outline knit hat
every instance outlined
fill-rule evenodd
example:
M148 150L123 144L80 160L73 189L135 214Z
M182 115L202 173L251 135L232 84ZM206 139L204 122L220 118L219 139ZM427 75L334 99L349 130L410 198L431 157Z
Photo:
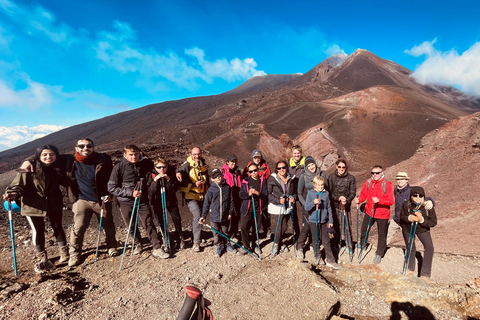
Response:
M236 155L234 154L229 154L226 159L227 162L231 162L236 161L234 162L238 161L238 159Z
M419 194L423 197L425 197L425 193L423 188L419 186L413 186L412 188L411 186L410 192L410 196L413 196L415 194Z
M212 170L212 178L218 178L216 177L221 176L223 175L220 169L216 168Z
M400 180L404 179L409 180L409 177L407 173L405 172L398 172L396 176L396 180Z
M306 167L310 164L312 163L316 165L316 163L315 159L311 156L307 156L305 160L305 167Z

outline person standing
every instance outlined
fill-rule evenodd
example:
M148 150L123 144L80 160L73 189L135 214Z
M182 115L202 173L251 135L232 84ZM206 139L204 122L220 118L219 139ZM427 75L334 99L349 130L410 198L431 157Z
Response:
M374 165L371 170L371 178L366 180L360 193L358 201L359 205L366 201L365 212L366 214L363 219L361 229L361 238L362 247L366 242L366 235L374 224L377 223L378 233L378 237L376 253L373 261L375 264L379 264L386 250L386 243L388 223L390 215L390 206L394 204L394 200L393 187L391 182L386 180L383 171L383 167L379 165Z
M305 162L306 158L303 155L302 149L299 145L295 145L291 147L292 155L289 161L289 173L293 180L295 190L298 190L298 184L300 176L304 173L305 169ZM293 207L293 211L294 231L297 238L298 238L300 230L300 225L302 224L302 220L299 221L298 212L301 212L302 208L301 202L299 202L298 195L295 191L295 204Z
M419 238L424 247L424 254L423 261L420 273L421 277L429 279L431 275L432 264L433 260L434 248L430 231L431 228L436 226L437 222L437 218L434 208L428 209L427 210L425 202L425 193L423 188L418 186L413 186L410 190L410 199L403 203L400 219L403 235L407 248L408 246L408 242L411 232L413 238L411 241L411 246L409 250L409 262L408 269L409 273L414 273L415 269L415 259L416 255L415 236ZM416 233L412 233L414 229Z
M67 245L65 232L62 225L63 196L59 185L67 186L67 182L65 172L60 168L56 162L59 156L58 149L52 145L45 145L37 148L33 161L33 173L20 169L13 181L7 188L5 193L2 199L11 201L17 199L21 201L21 215L26 217L32 229L32 241L37 253L37 261L34 265L35 272L39 273L43 273L54 267L49 259L45 247L45 217L49 218L59 249L60 255L59 263L66 262L69 258L69 254Z
M239 197L239 193L242 179L240 170L237 165L238 159L235 154L231 154L227 156L226 161L222 168L223 174L223 178L230 187L234 204L234 211L230 220L230 228L228 232L230 237L239 239L241 235L238 235L239 230L240 208L241 204L241 200Z
M193 252L201 252L200 246L202 226L198 222L201 215L201 212L205 195L209 186L208 167L202 157L202 150L198 147L193 147L190 155L187 159L176 172L176 177L181 184L179 190L181 191L189 209L193 217L192 225L193 241Z
M153 218L148 201L148 193L146 180L147 174L150 174L153 169L153 165L152 161L142 156L140 148L135 145L127 145L124 149L124 157L114 167L111 173L108 183L108 190L111 194L116 196L120 206L120 211L126 226L129 226L131 217L137 213L133 211L133 207L136 198L138 209L139 219L147 233L147 236L153 248L152 255L164 259L168 258L169 254L165 252L161 246L161 242L155 226L153 222ZM138 229L135 231L136 237L134 247L132 249L134 254L140 254L143 250L141 234ZM133 237L133 227L130 232ZM141 191L137 186L141 184Z
M328 176L328 183L331 197L336 214L336 219L334 219L335 237L333 243L333 247L336 248L340 245L342 240L339 236L343 233L345 234L346 244L351 255L353 251L351 220L351 203L356 194L356 178L348 172L348 167L346 161L342 159L336 160L336 171ZM342 220L341 210L346 216L346 222ZM343 226L342 230L340 230L340 226Z

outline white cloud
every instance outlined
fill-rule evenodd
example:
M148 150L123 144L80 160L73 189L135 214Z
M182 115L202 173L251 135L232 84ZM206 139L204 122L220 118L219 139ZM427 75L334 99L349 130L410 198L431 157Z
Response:
M95 49L97 58L104 62L106 66L113 68L122 73L138 73L141 79L138 83L150 83L154 80L160 81L162 77L180 86L191 89L198 86L197 80L200 79L208 83L212 83L214 78L219 78L228 81L245 80L253 76L266 74L262 71L256 69L257 65L253 58L234 58L229 61L222 59L211 61L206 60L204 50L197 48L185 50L185 55L197 58L198 64L189 64L186 59L173 52L161 54L153 49L141 48L136 40L136 31L127 23L115 21L113 25L115 32L104 31L100 33Z
M0 141L3 141L0 145L0 151L2 151L28 142L42 137L54 132L62 129L67 127L62 126L52 125L39 125L34 127L22 126L16 126L10 127L0 126Z
M329 46L328 46L325 52L328 56L331 56L337 54L346 55L345 51L337 44L333 44Z
M53 42L61 44L70 45L78 41L77 36L77 32L70 26L64 23L57 23L55 15L51 12L39 5L31 6L22 6L8 0L0 0L0 11L7 15L11 21L15 23L17 27L23 29L24 32L29 35L36 35L38 34L46 37Z
M22 81L26 87L22 89L16 89L7 84L4 80L0 79L0 107L8 107L12 108L19 107L25 107L31 109L37 109L42 106L49 105L52 100L52 96L49 90L49 87L31 80L28 77Z
M418 83L427 84L439 84L456 86L468 93L480 96L480 42L476 42L468 49L462 53L459 53L454 49L445 52L435 49L436 38L432 41L427 41L409 50L405 50L406 53L416 57L426 55L426 60L416 68L412 75Z

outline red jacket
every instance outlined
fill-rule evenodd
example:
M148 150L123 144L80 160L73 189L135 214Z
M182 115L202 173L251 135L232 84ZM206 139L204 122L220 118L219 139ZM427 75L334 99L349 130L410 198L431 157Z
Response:
M382 177L378 182L371 179L370 185L367 191L368 180L366 180L364 184L360 193L359 200L359 204L367 200L366 209L365 207L366 214L370 216L372 212L372 209L374 204L372 198L377 197L380 201L375 205L373 215L372 217L380 219L389 219L390 215L390 206L394 204L394 195L392 183L390 181L386 181L386 193L383 192L382 183L386 177Z

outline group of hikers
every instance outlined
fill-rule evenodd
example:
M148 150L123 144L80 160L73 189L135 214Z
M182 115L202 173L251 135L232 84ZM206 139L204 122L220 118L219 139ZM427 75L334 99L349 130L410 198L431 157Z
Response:
M233 154L227 156L223 167L210 170L199 147L192 148L187 160L177 169L162 157L151 160L142 156L141 150L136 145L126 145L122 159L114 165L108 154L96 152L94 142L88 138L82 138L77 141L74 154L60 154L55 145L40 146L33 157L26 159L3 197L10 204L18 205L32 228L32 241L37 253L37 260L34 266L35 272L42 273L53 267L45 248L45 217L49 218L59 249L59 263L67 263L72 267L80 264L85 232L94 213L98 218L105 233L108 256L119 255L114 226L112 204L115 200L128 231L123 254L127 248L128 236L132 236L132 254L139 254L143 252L142 237L136 222L138 217L152 247L152 256L167 259L176 250L186 249L187 245L184 236L176 191L180 192L193 217L191 226L192 252L202 252L201 232L204 225L213 232L216 257L228 252L242 255L250 254L260 259L262 252L261 239L272 238L271 257L292 250L303 260L309 247L313 247L315 263L338 269L337 259L343 244L351 259L355 248L363 253L371 227L377 223L378 235L374 263L380 263L394 234L401 229L407 246L403 271L412 275L415 271L415 236L422 242L425 250L420 276L430 278L434 249L429 229L437 224L433 199L426 197L423 187L410 186L408 173L400 172L396 175L397 186L386 180L381 165L374 165L371 170L371 177L364 182L360 195L356 195L356 178L349 173L345 159L337 159L335 171L327 177L313 157L303 156L301 146L295 145L291 148L292 156L288 161L279 160L271 170L259 149L252 152L250 161L243 171L239 169L237 157ZM62 224L63 198L60 185L67 187L69 199L73 202L73 226L68 244ZM361 235L354 246L352 230L352 202L358 196L357 213L360 204L365 215L361 224ZM170 242L169 213L173 223L175 237ZM389 223L391 205L395 205L395 215ZM292 237L287 236L288 223L292 224ZM159 234L154 219L160 227Z

